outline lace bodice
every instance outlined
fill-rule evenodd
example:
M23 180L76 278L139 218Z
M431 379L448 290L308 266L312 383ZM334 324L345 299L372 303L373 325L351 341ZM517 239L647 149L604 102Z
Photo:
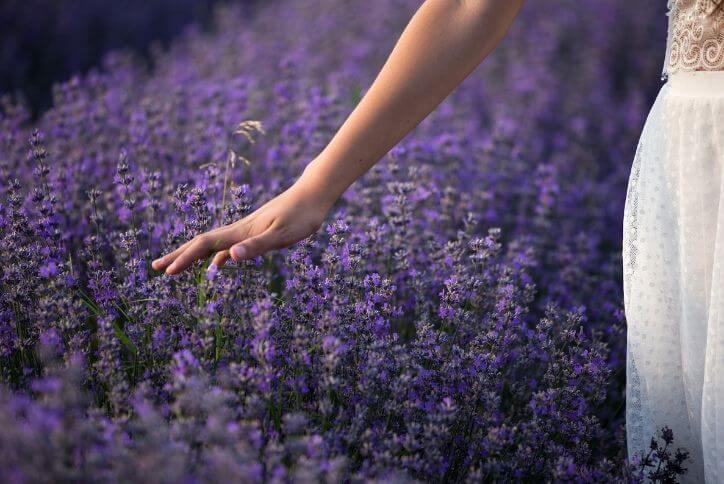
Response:
M678 71L724 70L724 9L720 9L712 14L716 8L715 0L669 0L669 29L665 64L663 73L665 77Z

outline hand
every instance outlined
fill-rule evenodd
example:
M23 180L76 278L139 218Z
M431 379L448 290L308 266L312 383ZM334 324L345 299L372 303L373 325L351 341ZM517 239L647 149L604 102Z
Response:
M287 247L315 233L323 222L332 204L323 196L317 196L318 191L307 185L302 177L293 186L246 217L228 225L204 233L185 243L172 252L154 261L151 266L156 270L164 270L169 275L177 275L196 261L215 254L212 264L222 266L230 257L237 261L250 259L271 250Z

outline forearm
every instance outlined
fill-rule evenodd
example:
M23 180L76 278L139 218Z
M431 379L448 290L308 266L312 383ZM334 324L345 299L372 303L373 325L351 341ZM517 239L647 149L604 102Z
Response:
M320 193L330 205L358 178L370 168L445 99L449 93L472 72L493 49L505 34L524 0L427 0L415 13L368 91L323 151L309 164L302 177L306 186Z
M219 267L230 257L237 261L247 260L271 250L289 246L317 231L328 210L341 194L423 119L480 63L501 39L524 0L426 0L410 21L371 87L327 146L308 166L294 185L247 216L231 224L201 234L153 262L153 268L171 275L178 274L196 261L215 253L213 264Z

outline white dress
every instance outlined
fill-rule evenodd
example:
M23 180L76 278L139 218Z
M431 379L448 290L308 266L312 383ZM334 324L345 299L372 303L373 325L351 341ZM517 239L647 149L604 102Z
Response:
M623 226L623 246L624 302L627 325L626 429L629 457L647 453L651 438L665 425L674 431L674 447L684 447L690 454L683 482L724 483L724 10L714 11L714 0L671 0L669 7L669 32L664 73L668 80L662 87L646 121L631 168L625 203Z

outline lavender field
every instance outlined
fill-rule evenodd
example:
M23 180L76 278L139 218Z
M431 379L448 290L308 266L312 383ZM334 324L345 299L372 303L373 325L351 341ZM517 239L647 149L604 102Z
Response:
M198 233L241 217L290 185L330 139L375 76L419 0L277 0L249 14L234 5L218 8L212 34L190 27L166 50L155 49L152 69L126 53L111 52L97 69L53 87L54 106L33 122L25 106L5 95L0 107L0 474L2 482L506 482L510 481L639 482L644 474L671 483L684 460L667 431L656 437L659 448L646 459L626 455L624 426L625 334L622 287L621 229L627 179L638 135L660 83L665 37L665 6L651 0L551 0L528 3L503 43L438 109L347 192L317 235L293 247L248 262L208 268L208 262L173 278L151 270L150 261Z

